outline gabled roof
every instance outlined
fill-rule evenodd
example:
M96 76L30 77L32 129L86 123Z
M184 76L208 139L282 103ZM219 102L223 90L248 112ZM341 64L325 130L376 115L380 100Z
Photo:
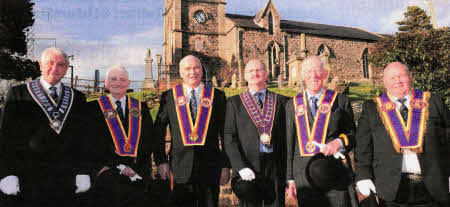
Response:
M293 33L302 33L319 35L335 37L347 38L367 40L375 41L383 38L381 35L375 34L364 30L359 28L346 27L340 26L321 24L297 21L285 20L280 20L280 30ZM251 28L256 29L265 29L258 25L253 22L254 17L252 16L233 14L226 14L226 16L234 22L237 27Z

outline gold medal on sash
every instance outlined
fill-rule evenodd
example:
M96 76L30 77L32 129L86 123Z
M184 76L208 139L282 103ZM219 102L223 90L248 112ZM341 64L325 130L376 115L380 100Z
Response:
M311 142L313 141L309 141L306 145L306 151L310 153L314 152L316 147L314 143Z
M270 144L270 136L266 133L264 133L260 135L260 139L262 143L267 145Z
M130 152L131 150L131 145L128 143L126 143L123 148L124 148L125 153L126 152Z
M130 109L130 114L132 117L136 117L136 118L140 117L141 113L139 109L134 107Z
M193 132L189 135L189 139L193 141L197 141L199 137L198 136L195 132Z
M112 119L116 117L116 112L115 110L111 108L112 109L108 109L104 111L104 115L106 119Z

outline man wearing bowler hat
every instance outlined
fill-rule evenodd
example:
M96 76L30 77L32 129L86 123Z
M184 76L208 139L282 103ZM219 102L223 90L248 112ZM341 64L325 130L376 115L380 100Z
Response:
M398 62L393 62L386 67L383 73L383 82L386 92L371 100L365 101L359 121L356 135L357 145L355 149L355 163L357 187L359 192L366 196L376 193L382 206L390 206L412 207L424 206L443 207L449 205L450 147L449 132L450 128L449 111L440 97L434 94L420 90L411 88L412 77L406 66Z
M335 189L331 187L324 189L320 183L322 179L315 179L318 173L323 176L328 174L322 174L320 170L316 172L315 169L328 166L327 161L322 164L314 162L308 163L312 158L324 161L316 154L321 153L325 156L331 156L328 158L336 159L340 153L345 154L351 150L355 144L354 139L354 131L355 127L351 105L349 98L344 95L323 87L323 81L326 80L327 74L319 57L315 56L310 56L304 60L301 66L301 73L306 89L290 100L286 105L287 174L288 186L287 190L290 197L298 200L298 206L345 207L350 206L350 198L347 188L341 189ZM348 164L350 159L346 155L345 159Z
M285 186L284 172L285 166L285 132L284 128L285 116L284 105L288 98L267 90L266 85L268 74L264 64L258 60L251 60L246 64L244 77L248 84L249 89L238 95L229 98L227 104L227 110L225 122L225 149L230 159L233 171L233 179L232 181L233 189L240 199L240 206L247 206L256 207L261 206L264 200L264 206L284 206L285 200L284 186Z

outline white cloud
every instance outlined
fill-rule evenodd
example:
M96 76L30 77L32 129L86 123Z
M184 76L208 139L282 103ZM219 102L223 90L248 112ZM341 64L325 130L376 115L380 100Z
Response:
M379 32L381 33L385 33L392 34L398 31L398 25L395 23L403 19L403 13L402 9L396 9L391 12L385 17L382 17L380 20L380 27Z

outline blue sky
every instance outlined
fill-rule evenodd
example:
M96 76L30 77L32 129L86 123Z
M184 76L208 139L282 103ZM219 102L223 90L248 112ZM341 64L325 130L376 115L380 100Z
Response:
M30 57L37 59L44 48L56 45L75 57L71 63L75 68L75 75L85 78L93 78L95 69L100 69L100 73L104 74L108 66L115 64L122 64L130 70L130 80L144 80L144 60L146 48L150 48L154 60L157 53L162 53L164 0L34 0L35 24L32 29L32 37L34 41L30 50ZM398 31L395 22L403 18L403 13L408 5L418 5L428 11L428 4L421 0L273 0L283 20L284 19L362 28L372 32L393 34ZM267 0L227 0L226 12L235 14L254 15L267 4ZM450 26L449 0L433 0L438 27Z

